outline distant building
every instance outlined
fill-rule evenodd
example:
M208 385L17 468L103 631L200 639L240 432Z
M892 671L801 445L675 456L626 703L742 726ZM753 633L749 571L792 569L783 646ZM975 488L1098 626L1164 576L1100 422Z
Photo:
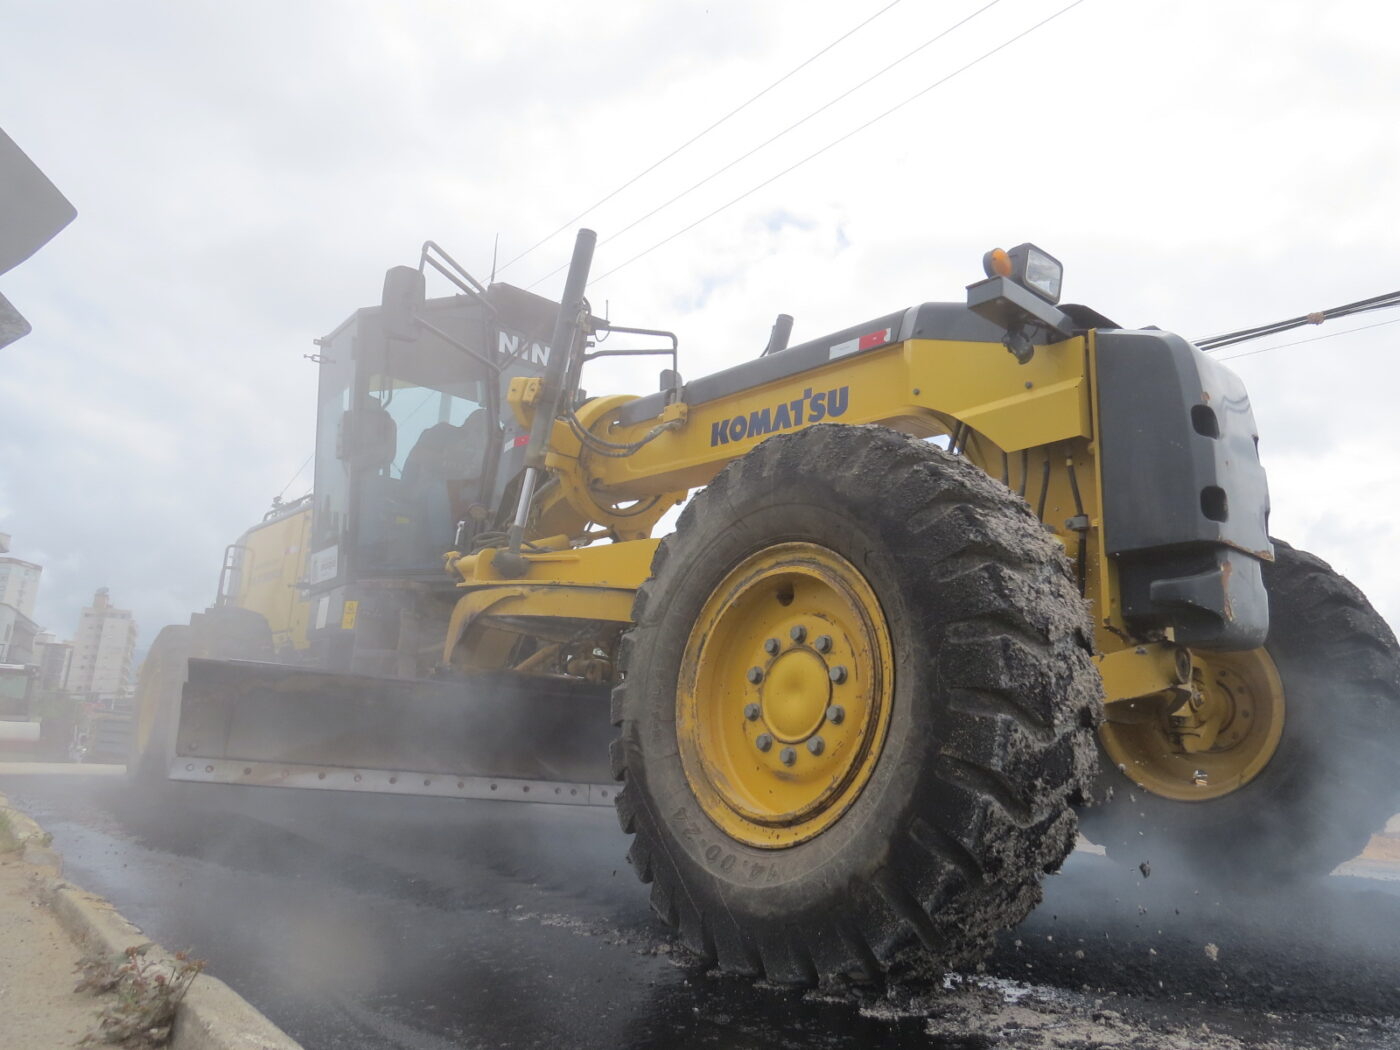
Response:
M59 642L53 633L45 632L37 636L34 642L34 663L38 668L37 688L44 692L56 693L63 690L69 673L73 649L73 642Z
M70 693L92 696L112 696L125 690L130 683L137 628L130 611L118 609L111 605L108 590L102 587L95 594L92 606L83 609L74 639L66 687Z
M0 556L0 604L6 604L14 607L27 617L33 617L42 566L9 556Z
M0 603L0 664L27 665L34 663L34 642L42 628L12 604Z

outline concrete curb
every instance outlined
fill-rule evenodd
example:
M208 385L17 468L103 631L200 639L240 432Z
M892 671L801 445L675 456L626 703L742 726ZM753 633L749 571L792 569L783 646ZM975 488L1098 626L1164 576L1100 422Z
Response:
M61 877L61 856L50 846L51 838L32 819L13 807L5 796L0 794L0 815L9 835L0 834L0 849L20 849L24 860L38 869L43 895L64 928L76 942L91 951L120 956L128 947L150 943L140 929L120 915L108 901L75 887ZM202 974L191 985L177 1011L170 1047L174 1050L303 1050L298 1044L222 981ZM173 956L159 945L147 952L147 958L174 964Z

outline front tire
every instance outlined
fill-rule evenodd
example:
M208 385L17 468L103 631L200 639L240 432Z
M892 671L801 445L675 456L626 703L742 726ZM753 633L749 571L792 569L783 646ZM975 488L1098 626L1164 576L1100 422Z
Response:
M1019 498L968 462L885 428L828 425L770 439L723 471L691 503L657 553L622 646L622 680L614 693L614 770L625 783L616 803L623 830L635 836L628 859L652 889L652 905L694 951L733 971L799 984L837 975L868 980L905 963L943 969L979 962L996 932L1020 921L1040 899L1039 878L1058 867L1076 839L1073 804L1084 799L1096 764L1092 732L1099 710L1099 681L1090 659L1090 624L1060 548Z

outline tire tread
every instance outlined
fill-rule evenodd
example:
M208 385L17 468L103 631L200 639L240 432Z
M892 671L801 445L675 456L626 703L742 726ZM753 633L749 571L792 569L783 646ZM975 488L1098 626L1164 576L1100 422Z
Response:
M612 712L620 731L613 769L626 786L617 798L619 822L634 839L629 858L641 878L652 880L652 909L705 956L741 973L759 969L771 980L798 984L841 975L867 981L917 958L921 967L946 968L979 960L997 931L1022 919L1040 898L1040 873L1057 868L1075 841L1072 804L1088 794L1097 762L1092 733L1099 711L1099 681L1089 653L1090 621L1062 549L1021 498L966 460L882 427L822 424L770 439L724 468L681 514L675 532L659 544L649 579L638 589L633 626L624 636ZM889 859L864 881L857 881L826 913L734 920L722 895L689 894L697 916L676 907L685 878L666 844L668 827L633 775L643 761L634 728L647 700L627 668L658 645L650 624L668 608L667 588L701 548L701 537L747 528L743 502L805 475L812 463L824 464L822 482L853 507L888 498L892 505L873 527L941 594L952 595L945 609L928 599L919 606L917 628L944 640L930 650L929 680L943 683L945 736L936 759L915 770L917 807L888 845Z

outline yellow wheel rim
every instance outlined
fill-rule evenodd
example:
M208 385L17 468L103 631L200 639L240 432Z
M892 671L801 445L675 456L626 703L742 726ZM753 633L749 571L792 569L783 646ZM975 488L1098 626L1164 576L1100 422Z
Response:
M1245 652L1192 653L1191 698L1174 697L1157 702L1132 704L1142 715L1117 721L1111 710L1099 733L1106 752L1130 780L1151 793L1179 801L1210 801L1236 791L1260 774L1277 750L1284 724L1285 700L1281 679L1271 658L1263 648Z
M853 804L875 767L890 724L894 658L887 624L874 591L851 562L815 543L778 544L750 556L729 572L707 601L689 636L680 671L677 695L677 735L682 764L691 789L710 819L731 838L759 848L783 848L808 840L831 826Z

